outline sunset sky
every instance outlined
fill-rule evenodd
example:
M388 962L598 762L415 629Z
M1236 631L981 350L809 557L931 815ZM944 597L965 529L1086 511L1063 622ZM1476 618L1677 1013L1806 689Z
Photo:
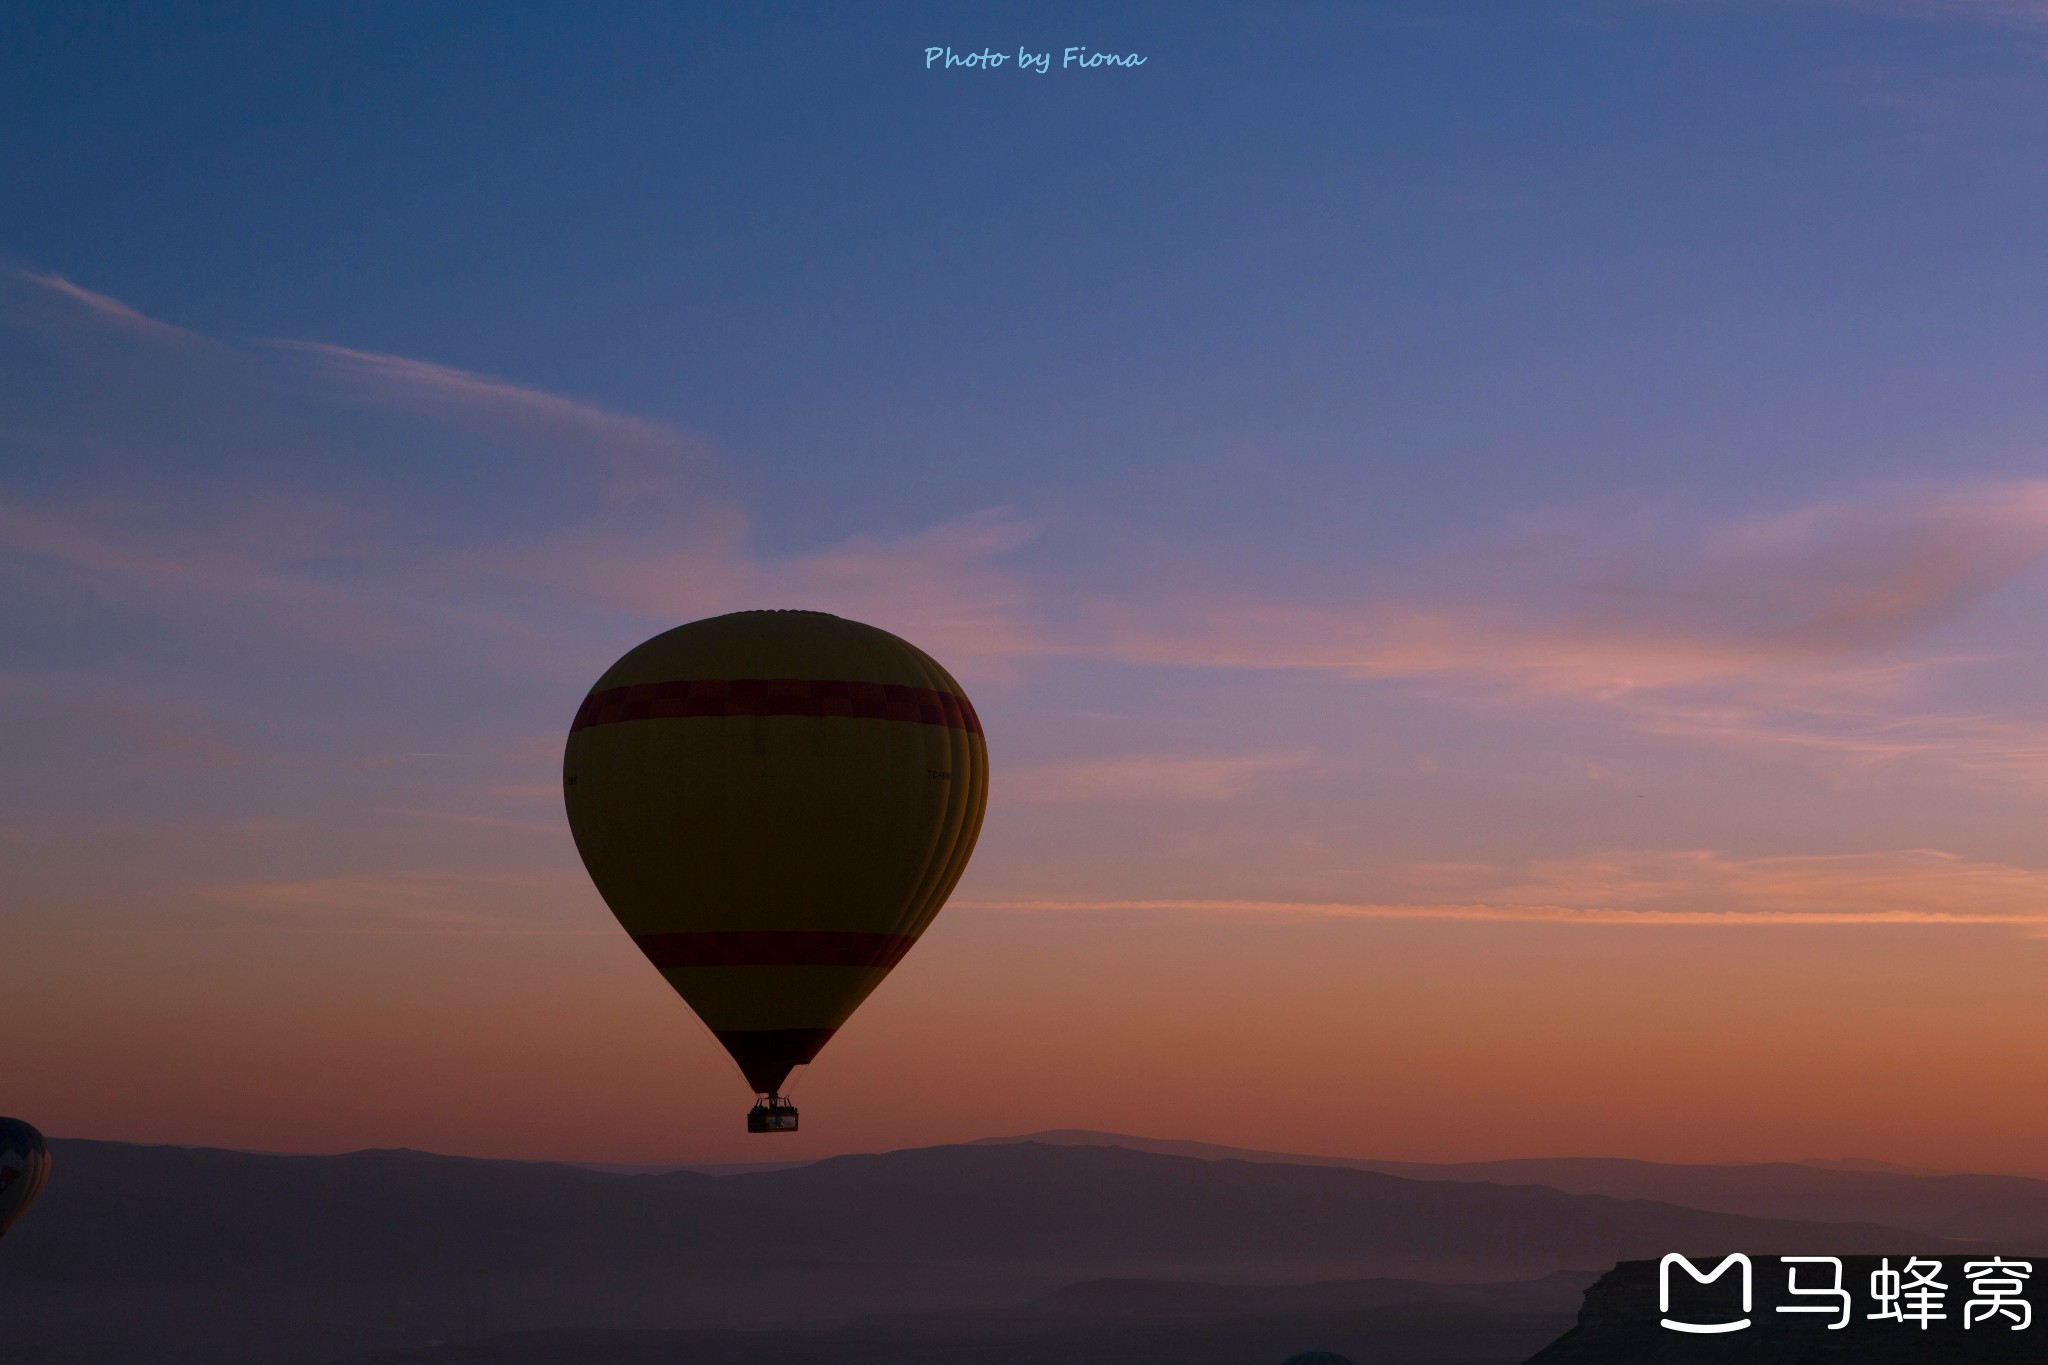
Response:
M1070 1126L1382 1158L1882 1159L1927 1166L2048 1172L2048 251L2048 6L2028 0L1216 5L13 7L0 18L0 1108L57 1135L302 1151L402 1145L465 1154L630 1162L771 1160ZM986 723L994 778L982 843L950 909L796 1087L806 1131L749 1140L738 1071L616 927L579 865L561 810L560 747L584 690L627 647L682 620L762 605L837 611L905 635L961 679ZM924 69L927 46L1053 51L1051 72ZM1071 44L1146 57L1133 68L1060 70Z

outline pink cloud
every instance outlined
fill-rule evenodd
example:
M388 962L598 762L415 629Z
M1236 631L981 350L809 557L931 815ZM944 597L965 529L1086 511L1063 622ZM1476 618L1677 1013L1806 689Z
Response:
M387 648L406 640L408 632L394 618L367 602L360 591L322 582L279 564L262 543L276 529L275 522L255 510L239 536L230 509L213 509L214 525L198 535L161 526L149 508L96 507L55 510L0 503L0 548L47 567L55 564L86 576L102 591L175 605L182 612L197 602L237 603L270 629L361 650ZM32 583L24 576L23 590L46 590L51 584L39 571Z
M1953 618L2048 557L2048 481L2030 480L1828 505L1710 530L1689 542L1568 547L1524 564L1527 579L1477 601L1473 595L1433 604L1382 598L1327 605L1235 595L1171 600L1158 609L1099 608L1094 648L1133 661L1209 667L1334 670L1363 678L1486 675L1531 691L1599 697L1699 683L1824 674L1827 691L1897 673L1900 664L1873 665L1868 657Z
M538 543L441 547L396 525L373 531L346 510L272 501L178 511L175 526L105 505L58 510L0 506L0 545L168 600L254 603L266 624L384 648L428 628L462 630L526 658L538 655L563 607L589 605L663 624L756 605L803 605L871 620L927 647L967 679L1014 680L1044 661L1078 657L1173 668L1310 672L1405 685L1456 706L1574 706L1606 714L1635 731L1762 753L1807 754L1852 769L1925 762L1974 779L2036 781L2048 776L2048 722L1968 712L1930 699L1943 675L1970 660L1925 646L1926 638L2021 579L2048 554L2048 481L2027 480L1855 497L1704 529L1550 532L1487 564L1495 576L1421 596L1364 590L1347 600L1173 590L1114 594L1057 567L1024 574L1011 558L1039 534L1034 522L989 510L895 537L864 537L793 556L758 552L744 510L710 486L705 443L684 431L509 381L423 360L304 341L279 343L347 395L516 430L604 468L612 497L572 514ZM1108 769L1043 774L1016 788L1023 800L1096 789L1208 789L1235 779ZM141 319L131 308L49 276L37 282L112 319ZM329 573L322 564L375 564L374 572Z
M1518 579L1425 602L1382 597L1332 604L1237 595L1182 595L1153 606L1094 602L1078 635L1082 651L1129 662L1197 668L1320 671L1366 680L1407 681L1474 703L1585 704L1610 710L1635 729L1702 741L1819 754L1867 764L1924 758L1976 776L2048 779L2048 723L1964 714L1909 700L1948 668L1987 660L1911 649L2048 559L2048 481L2026 480L1847 500L1679 536L1612 543L1552 540L1520 557Z
M1302 751L1227 755L1199 754L1128 754L1092 759L1024 765L995 775L995 796L1000 802L1028 805L1109 802L1226 802L1303 773L1314 764L1313 756Z

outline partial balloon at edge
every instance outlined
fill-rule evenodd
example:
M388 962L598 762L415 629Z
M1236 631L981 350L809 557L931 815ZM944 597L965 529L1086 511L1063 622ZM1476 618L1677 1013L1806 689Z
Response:
M21 1120L0 1117L0 1238L4 1236L36 1200L47 1182L50 1168L49 1152L43 1136L32 1126Z

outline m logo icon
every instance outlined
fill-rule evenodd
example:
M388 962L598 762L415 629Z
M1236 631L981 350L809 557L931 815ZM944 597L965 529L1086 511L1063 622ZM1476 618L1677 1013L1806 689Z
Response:
M1659 1307L1661 1313L1668 1315L1671 1310L1671 1272L1674 1264L1682 1266L1695 1283L1703 1285L1716 1281L1734 1265L1740 1265L1741 1310L1746 1316L1752 1308L1753 1273L1751 1261L1745 1254L1733 1253L1724 1258L1711 1272L1703 1274L1687 1257L1673 1253L1663 1257L1659 1270ZM1660 1323L1666 1329L1693 1334L1718 1334L1744 1329L1751 1325L1747 1316L1737 1320L1706 1324L1683 1322L1664 1315Z

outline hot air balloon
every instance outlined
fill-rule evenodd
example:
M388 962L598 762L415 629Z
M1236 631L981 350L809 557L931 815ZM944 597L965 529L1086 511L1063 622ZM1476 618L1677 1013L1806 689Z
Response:
M798 1114L781 1090L793 1068L809 1063L929 926L958 881L976 842L987 797L987 750L977 714L958 684L931 657L886 631L818 611L747 611L690 623L656 636L626 653L599 678L575 716L563 756L565 805L576 846L598 890L628 935L729 1051L756 1095L749 1131L794 1131Z
M0 1117L0 1238L4 1235L36 1199L47 1180L50 1164L48 1149L42 1135L31 1125L16 1119Z

